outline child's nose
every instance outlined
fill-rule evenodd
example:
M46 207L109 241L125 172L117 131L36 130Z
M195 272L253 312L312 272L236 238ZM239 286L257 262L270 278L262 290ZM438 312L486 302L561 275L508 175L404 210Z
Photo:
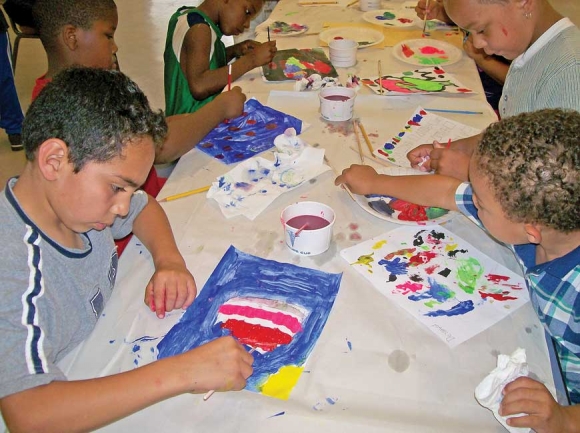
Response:
M479 35L472 34L472 40L473 46L477 49L483 49L487 44L485 40L482 36L477 36Z
M111 210L114 214L120 217L123 217L127 215L129 210L130 204L131 195L127 195L129 196L126 198L120 198L116 201Z

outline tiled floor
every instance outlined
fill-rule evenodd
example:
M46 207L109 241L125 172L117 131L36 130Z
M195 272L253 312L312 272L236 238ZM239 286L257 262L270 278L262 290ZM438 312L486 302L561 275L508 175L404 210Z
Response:
M183 4L183 0L123 0L117 2L119 14L119 25L116 35L116 40L119 47L119 59L122 70L138 83L148 96L152 105L156 108L164 108L163 85L163 70L162 57L164 48L167 22L171 14ZM27 109L35 79L46 71L46 57L39 40L22 40L17 65L16 80L17 88L23 110ZM4 186L6 179L19 173L24 165L25 160L23 152L11 152L6 134L0 129L0 185ZM552 0L552 4L563 14L569 16L576 24L580 26L580 0Z

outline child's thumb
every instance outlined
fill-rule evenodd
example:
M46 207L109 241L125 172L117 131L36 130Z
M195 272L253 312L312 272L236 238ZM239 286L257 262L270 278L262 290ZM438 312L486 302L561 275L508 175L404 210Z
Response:
M440 148L445 148L445 145L441 143L436 140L433 141L433 146L435 149Z

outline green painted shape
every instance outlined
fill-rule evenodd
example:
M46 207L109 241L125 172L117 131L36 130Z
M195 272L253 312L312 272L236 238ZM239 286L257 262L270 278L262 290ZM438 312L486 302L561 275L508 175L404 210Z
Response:
M438 218L448 213L448 210L436 207L429 207L425 209L428 219L433 219Z
M458 267L456 272L457 282L458 286L467 294L473 294L476 288L477 282L483 274L484 270L479 261L471 257L466 259L457 259Z
M449 81L430 81L423 79L419 78L407 77L402 77L404 82L412 84L414 88L424 91L433 92L440 92L444 90L448 86L453 84Z

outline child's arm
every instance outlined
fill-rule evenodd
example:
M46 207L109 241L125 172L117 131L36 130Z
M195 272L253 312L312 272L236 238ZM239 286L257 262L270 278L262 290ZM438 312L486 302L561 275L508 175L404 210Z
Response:
M0 410L9 430L13 432L27 431L62 432L91 431L127 416L160 401L186 392L201 393L214 389L219 391L240 390L245 386L246 380L252 373L253 358L233 337L222 337L183 354L161 360L127 372L101 378L78 381L56 381L10 395L0 399Z
M228 83L228 65L214 70L210 70L209 54L211 49L211 31L207 25L194 25L187 31L181 51L180 62L182 70L188 82L190 91L195 99L201 100L220 92ZM276 44L274 40L255 47L232 64L232 82L253 68L266 64L272 60L276 51Z
M366 195L370 194L389 195L418 205L438 207L451 210L457 210L455 199L455 192L461 181L451 177L436 175L396 176L379 175L372 167L364 165L351 165L351 167L344 170L335 180L335 185L346 184L353 193Z
M168 126L168 135L161 149L157 150L155 161L156 164L168 163L176 160L193 148L214 128L220 123L226 119L236 118L242 114L246 97L239 87L235 86L231 91L221 93L214 99L193 113L170 116L166 118Z
M467 138L458 140L451 142L449 149L446 145L425 144L421 145L408 152L407 157L410 162L412 167L424 171L429 171L433 170L438 174L453 177L463 181L468 181L468 171L469 161L471 156L482 136L481 134Z
M166 312L178 308L187 308L193 301L197 293L196 285L193 277L188 270L175 242L169 222L163 210L154 198L148 195L148 203L135 219L133 226L133 232L141 241L151 254L155 267L155 272L146 289L145 296L145 303L156 313L159 318L163 318Z
M580 406L561 406L554 399L546 387L541 383L527 377L521 377L505 386L503 399L500 408L500 415L508 416L524 413L524 416L508 418L507 424L513 427L524 427L531 428L538 433L575 433L580 432Z

